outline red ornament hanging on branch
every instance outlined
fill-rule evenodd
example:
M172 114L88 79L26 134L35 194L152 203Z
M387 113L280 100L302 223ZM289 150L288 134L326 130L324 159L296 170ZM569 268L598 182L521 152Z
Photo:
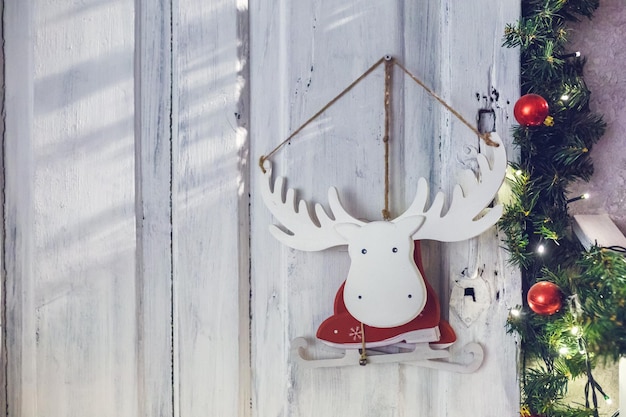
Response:
M551 315L559 311L562 306L562 294L560 289L556 284L545 281L538 282L531 287L527 295L527 300L530 308L536 313L542 315Z
M549 108L547 101L539 95L535 94L526 94L517 101L514 107L514 115L517 122L524 126L539 126L543 124L550 125Z

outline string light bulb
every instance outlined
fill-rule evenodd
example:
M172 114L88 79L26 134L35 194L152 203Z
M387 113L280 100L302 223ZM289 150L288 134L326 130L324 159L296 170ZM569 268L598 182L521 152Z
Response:
M581 56L581 52L579 51L577 51L572 53L561 55L557 55L558 58L562 59L573 58L577 58Z
M510 309L510 315L514 317L519 317L521 313L519 309L515 308L511 308L513 309Z
M542 255L544 254L546 249L544 244L542 243L540 243L537 247L537 252L538 254Z
M580 334L580 328L577 326L573 326L570 331L572 335L576 336Z
M590 198L590 194L586 192L578 196L567 200L566 202L567 204L581 200L589 199Z

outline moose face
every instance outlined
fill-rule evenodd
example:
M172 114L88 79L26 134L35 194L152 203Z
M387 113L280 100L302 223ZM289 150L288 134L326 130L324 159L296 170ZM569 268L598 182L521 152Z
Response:
M411 237L424 221L424 216L412 216L395 223L384 221L375 221L361 226L351 223L339 224L335 226L337 232L347 240L351 263L344 290L344 301L347 309L356 319L369 326L385 328L400 326L414 319L424 308L426 301L426 289L424 281L413 259L414 242Z

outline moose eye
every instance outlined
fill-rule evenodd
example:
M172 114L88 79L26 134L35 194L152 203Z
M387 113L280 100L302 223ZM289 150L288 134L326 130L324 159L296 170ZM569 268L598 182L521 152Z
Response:
M393 247L392 250L393 253L397 253L398 252L398 248L397 247Z
M366 254L367 252L367 250L366 249L362 249L361 252L362 254Z

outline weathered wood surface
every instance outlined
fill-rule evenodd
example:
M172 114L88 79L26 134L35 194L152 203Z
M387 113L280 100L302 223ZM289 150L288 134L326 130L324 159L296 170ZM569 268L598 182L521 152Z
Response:
M175 3L173 55L174 59L174 148L172 171L174 298L174 388L177 416L214 416L247 415L249 408L249 241L247 141L248 106L247 101L247 13L238 1L181 0Z
M7 235L5 247L7 343L6 408L8 416L221 416L249 414L249 274L246 153L248 109L246 87L247 22L245 8L237 1L209 2L197 0L171 1L117 1L103 2L47 1L5 3L5 56L7 61L5 160L6 188L5 220Z
M515 274L506 269L498 238L492 233L466 244L425 244L428 274L446 306L455 281L480 271L489 306L468 329L451 313L460 341L479 341L486 349L486 362L475 375L460 375L402 365L302 371L289 355L291 338L313 335L319 323L331 313L334 294L347 272L348 258L344 249L307 254L282 247L266 232L271 216L258 197L258 156L266 153L383 55L392 54L470 120L494 87L498 92L498 131L509 142L507 113L517 94L517 55L500 47L502 28L520 12L517 2L400 2L303 0L249 2L237 0L34 1L4 1L5 114L4 157L4 317L5 395L0 405L9 417L55 416L204 416L421 415L454 417L467 414L518 415L514 341L504 335L504 319L518 292ZM381 67L311 125L274 159L275 166L306 199L325 203L327 187L337 185L347 208L357 217L378 220L383 204L383 76ZM412 199L418 176L426 176L434 189L450 190L465 154L464 145L479 145L474 136L396 69L392 129L392 214L398 215Z
M6 200L12 208L6 215L6 224L12 235L7 241L6 250L12 265L7 265L8 377L8 414L14 416L97 416L137 413L137 365L136 274L135 191L133 60L133 5L126 2L114 2L105 7L79 7L71 2L44 2L28 5L18 1L5 3L9 33L24 30L23 37L12 36L6 58L10 68L17 57L19 74L7 74L14 90L7 103L7 118L21 126L7 126ZM12 108L15 102L24 104L22 108Z
M449 316L459 336L458 347L471 340L482 343L486 351L485 365L475 374L461 375L403 365L387 365L333 369L302 369L295 364L289 352L290 340L301 335L313 339L318 325L331 314L335 292L346 275L349 259L344 249L305 253L283 247L268 234L267 227L273 220L261 202L258 190L261 173L252 171L252 312L253 416L359 415L364 416L427 415L431 416L492 415L517 415L518 401L514 342L503 330L508 308L517 303L517 275L507 268L498 237L492 231L470 242L443 245L430 242L425 249L429 279L436 285L446 310L451 289L469 279L480 280L474 285L488 301L488 309L468 328L453 314ZM516 20L518 5L513 1L495 3L458 2L305 2L264 1L251 4L251 80L253 157L257 158L272 149L383 55L392 54L473 123L479 108L487 104L495 109L500 133L510 143L508 113L517 93L518 59L514 51L501 49L500 40L504 23ZM272 159L276 175L284 175L301 198L327 205L326 189L336 185L348 210L357 217L378 221L383 204L383 68L378 69L309 126ZM426 176L434 190L450 191L466 157L464 146L479 146L475 136L413 82L396 70L393 109L392 148L392 215L399 215L413 198L418 176Z
M172 35L170 31L163 29L169 26L172 16L170 6L164 1L153 2L148 0L137 3L136 43L138 47L135 54L136 66L141 69L136 73L135 116L137 129L135 133L137 176L140 180L137 184L135 200L137 236L136 300L137 334L137 370L138 416L154 415L159 416L171 415L173 408L173 313L171 306L173 298L172 236L171 159L173 144L171 119L172 61L170 50Z

